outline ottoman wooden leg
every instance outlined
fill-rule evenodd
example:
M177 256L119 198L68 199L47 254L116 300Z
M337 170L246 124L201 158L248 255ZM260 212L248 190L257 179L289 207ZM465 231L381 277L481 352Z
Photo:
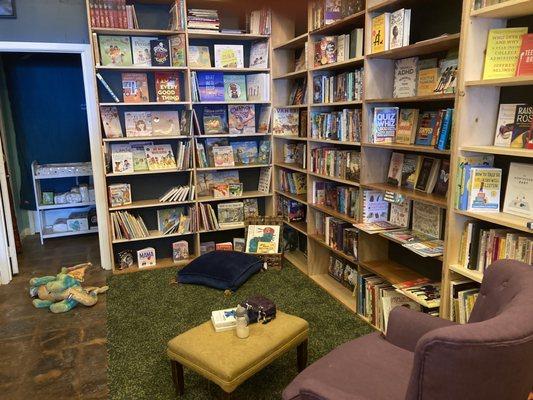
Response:
M307 366L308 354L308 340L303 341L305 342L300 343L297 347L297 362L298 370L299 372L303 371L306 367Z
M233 398L232 393L228 393L224 391L223 392L222 399L225 400L232 400Z
M184 393L184 373L183 366L179 363L174 360L171 360L171 366L173 382L175 387L176 393L181 397Z

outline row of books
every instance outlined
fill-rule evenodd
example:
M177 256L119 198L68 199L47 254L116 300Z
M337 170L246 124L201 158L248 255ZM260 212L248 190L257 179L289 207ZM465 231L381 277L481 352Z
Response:
M451 94L455 93L457 78L458 60L455 53L450 53L449 57L442 59L432 58L419 60L418 56L395 61L394 72L393 97L398 98L420 96L428 96L440 94Z
M306 194L307 190L306 173L294 172L282 169L279 169L279 186L280 190L286 192L297 195Z
M282 135L303 137L307 137L307 110L301 110L290 108L276 107L273 112L272 125L272 133L275 135Z
M130 173L142 171L151 171L176 169L185 170L191 168L192 164L192 155L190 151L190 142L186 141L179 141L177 145L177 160L174 156L173 150L171 144L160 144L154 145L153 142L135 142L129 143L111 144L111 154L110 158L111 166L110 170L114 173Z
M337 21L364 10L365 4L364 0L315 0L311 5L311 30L319 29L324 26L329 25Z
M338 185L332 182L317 181L313 181L312 186L312 200L313 204L326 207L332 210L346 215L351 218L357 219L359 214L359 189L354 187L350 187Z
M410 39L411 10L402 8L392 13L388 12L383 13L372 18L371 53L375 53L390 50L409 45Z
M272 108L271 106L264 105L260 107L259 120L256 128L256 105L229 105L218 107L203 107L203 132L200 130L200 134L208 135L215 134L249 134L260 133L267 134L270 127L270 123Z
M185 37L182 33L168 38L163 38L143 36L135 37L98 35L97 39L99 47L99 53L94 52L97 57L96 63L105 66L151 66L182 67L186 66Z
M329 259L328 270L328 274L334 279L340 283L352 292L354 291L357 283L357 267L349 262L330 253Z
M457 198L456 209L483 212L499 212L501 207L502 169L493 167L494 156L489 155L485 156L463 156L459 157L458 187L459 193ZM533 165L521 163L511 162L509 167L503 207L503 212L516 215L525 218L533 218L533 211L530 205L533 201Z
M348 256L357 259L358 257L358 230L351 224L336 218L327 215L321 212L317 212L315 215L314 235L318 236L327 245L333 249L343 253Z
M306 220L307 208L305 204L279 195L277 203L277 215L281 215L285 221L292 222L305 222Z
M125 137L148 137L153 136L158 137L174 135L192 135L192 116L193 110L167 111L154 110L152 111L130 111L124 112ZM106 138L119 138L124 137L124 131L121 124L118 108L114 106L100 106L100 112L104 133Z
M517 76L524 76L533 75L533 58L530 56L533 49L533 34L528 34L528 26L522 26L522 27L491 29L488 34L483 73L483 79L496 79L509 78Z
M531 129L531 124L533 120L533 104L500 104L494 139L494 145L500 147L522 148L529 149L533 149L533 132Z
M244 46L239 44L213 44L213 50L215 63L214 67L219 68L244 68ZM210 47L206 45L189 45L188 50L188 65L192 68L209 68L213 67L211 60ZM248 61L248 68L268 68L269 53L268 52L268 41L257 41L250 44L250 51Z
M244 227L245 218L254 217L259 216L258 203L256 198L244 199L243 201L239 202L220 203L216 205L217 210L216 214L213 207L211 204L198 203L199 223L198 227L200 231L209 231Z
M358 101L362 100L363 94L363 67L350 72L343 72L332 75L331 73L325 73L315 74L313 77L313 103L330 103L348 101Z
M224 167L248 165L266 165L270 163L270 140L261 140L259 143L255 141L230 141L226 138L207 138L204 140L197 140L196 147L197 160L199 168L214 167Z
M200 244L200 255L202 255L216 250L223 251L234 251L245 252L245 238L233 238L232 242L223 242L215 243L214 241L202 242Z
M306 169L307 148L307 144L299 142L295 143L292 142L288 143L283 143L283 162L287 164L294 164L300 168Z
M191 78L193 83L192 88L192 100L195 102L244 102L248 101L267 102L270 100L270 75L267 73L261 73L241 75L242 74L226 74L222 72L218 72L192 71Z
M152 247L146 247L135 252L131 250L123 250L118 253L117 258L118 264L116 268L120 270L133 267L134 265L135 255L137 260L137 267L141 269L151 267L155 267L157 264L156 250ZM189 253L189 244L186 240L183 240L172 243L172 259L175 264L183 260L187 260L190 258Z
M334 148L322 147L324 148L319 148L311 149L311 171L317 174L339 178L355 182L358 181L360 173L360 152L353 150L342 150Z
M454 109L450 108L436 111L425 111L420 115L418 109L401 109L397 107L375 107L373 111L373 121L371 135L368 139L373 143L388 143L411 144L432 147L441 150L445 150L450 148L451 133L453 122Z
M363 42L364 28L356 28L348 34L344 34L336 36L324 36L318 41L314 43L314 66L317 67L338 62L347 61L351 59L363 57Z
M465 222L461 240L459 259L459 264L468 269L482 272L493 262L500 259L511 259L520 261L529 264L533 264L533 236L508 229L502 229L492 228L489 224L476 220L473 220Z
M241 186L239 170L225 170L221 171L213 171L199 172L197 177L196 190L197 196L202 197L209 197L214 195L214 190L222 185L228 185L228 192L231 184L232 190L237 190ZM259 176L257 182L257 191L264 193L269 193L270 189L271 167L258 168L259 172ZM232 192L227 194L232 198ZM252 170L257 172L257 169Z
M263 8L259 10L254 10L247 14L246 15L246 21L247 31L252 34L259 35L270 35L271 33L272 13L270 9L266 8Z
M397 152L393 152L391 156L387 178L387 183L392 186L403 187L437 195L445 197L448 190L450 167L450 163L448 159L443 159L413 154L406 154Z
M220 27L220 22L217 10L209 9L201 9L189 8L187 11L187 28L193 30L206 30L219 31Z
M311 113L311 138L336 140L346 142L360 142L362 127L362 109L342 109L341 111L319 112L315 112Z
M142 218L142 217L133 215L127 211L111 212L112 234L114 239L136 239L149 237L150 234Z
M469 319L480 291L479 284L470 280L456 279L450 281L450 320L463 324L467 323Z
M151 102L148 85L147 73L122 73L122 95L124 103L142 103ZM155 101L160 102L178 102L182 100L181 79L179 73L171 72L155 72L155 91L156 97ZM120 102L118 97L111 88L99 72L95 75L116 103Z

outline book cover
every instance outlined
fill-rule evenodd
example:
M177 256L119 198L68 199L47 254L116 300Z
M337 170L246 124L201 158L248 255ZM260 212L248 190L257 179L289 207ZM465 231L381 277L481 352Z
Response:
M208 72L199 71L197 74L198 86L200 101L205 102L214 102L225 101L224 78L224 74L221 72Z
M298 136L299 119L298 110L289 108L274 108L272 126L272 131L274 135L291 135Z
M259 215L259 210L257 198L250 198L248 199L244 199L243 202L243 206L244 216L246 219L251 218L258 217Z
M244 252L245 250L246 243L245 238L234 238L233 241L233 245L234 251Z
M270 140L266 139L260 141L257 159L257 163L260 164L269 164L270 162L271 143Z
M188 49L188 55L189 67L194 68L210 68L211 66L210 55L208 46L198 46L190 45Z
M149 170L161 170L177 168L176 161L172 149L171 145L167 144L160 144L158 145L150 145L144 146L147 161Z
M131 47L130 37L126 36L113 36L99 35L98 39L100 52L100 59L103 66L131 66L133 62Z
M180 77L178 73L174 72L155 72L155 85L157 100L157 102L178 102L181 100Z
M253 42L250 49L249 64L249 68L264 68L264 69L268 68L268 42L266 41Z
M126 133L126 137L138 137L151 136L153 132L152 123L152 117L151 112L147 111L141 111L137 112L125 112L124 114Z
M229 183L228 186L228 193L229 197L241 197L243 194L243 183Z
M157 217L158 229L160 233L165 234L170 230L172 230L175 226L179 224L180 218L183 212L182 208L176 207L172 208L157 209Z
M226 228L242 226L244 222L244 209L243 202L232 202L228 203L219 203L217 206L218 222L221 228Z
M229 185L226 183L221 183L217 184L213 184L213 196L215 199L220 198L225 198L229 197Z
M261 106L259 117L258 127L257 132L260 133L269 133L271 115L272 111L272 107L270 106Z
M178 111L162 111L157 110L151 111L152 119L152 132L154 136L179 135L180 133L180 117Z
M151 40L150 43L151 65L154 66L171 66L169 43L167 39L161 40L163 39L157 39L155 40Z
M258 74L250 74L246 75L246 96L248 101L255 101L260 102L265 101L269 101L270 95L269 91L270 75L267 73L260 73Z
M133 165L133 155L131 147L129 144L111 144L111 155L112 169L113 173L130 173L134 172Z
M418 125L419 111L418 109L400 109L398 117L398 125L396 134L395 139L395 143L406 144L414 144Z
M414 189L417 181L421 162L421 156L413 154L406 154L403 161L402 170L401 186L410 189Z
M341 10L342 6L342 2L337 0L324 0L323 5L324 3L324 9L323 13L324 17L324 25L329 25L342 18L342 12Z
M413 201L412 210L412 227L413 231L420 232L434 238L439 239L441 234L442 228L443 216L442 209L437 206L417 201Z
M145 145L152 145L154 142L131 142L130 145L132 151L133 157L133 167L134 171L148 171L148 166L146 156L144 148Z
M514 129L514 125L517 106L521 104L500 104L496 129L494 141L494 146L505 147L510 147Z
M399 107L375 107L374 110L373 124L372 128L373 132L373 143L389 143L393 142L396 132L398 119Z
M235 102L247 100L246 83L246 75L223 74L224 94L224 100L227 101L235 101Z
M531 219L533 216L533 165L521 163L511 162L510 164L507 182L503 212L520 216Z
M257 163L258 152L257 143L254 141L236 141L231 143L234 155L234 160L237 165L248 165Z
M389 45L389 49L393 49L409 45L410 18L411 10L403 8L394 12L390 16L390 30Z
M458 58L452 58L450 59L444 59L440 61L439 80L434 90L435 93L445 94L444 93L450 94L455 92L457 82Z
M255 105L228 105L229 134L252 134L256 132L255 125Z
M239 170L231 170L229 171L220 171L200 173L198 174L197 187L197 192L198 196L211 196L212 194L213 186L217 184L222 184L224 183L229 185L234 184L240 184L239 175Z
M416 136L415 145L430 146L432 143L435 127L437 122L438 113L434 111L427 111L420 114L419 124Z
M470 178L467 183L468 191L468 206L467 210L472 211L493 211L498 212L500 209L500 200L501 180L502 170L497 168L484 168L472 167L470 170Z
M226 108L209 108L205 107L203 111L203 120L204 134L208 135L211 134L221 134L228 133L228 122L227 117Z
M434 91L438 84L439 80L439 68L435 67L436 68L431 68L419 69L418 73L417 96L428 96L436 94Z
M117 107L113 106L100 106L100 113L103 127L106 138L114 138L123 137L122 129L119 118L118 111Z
M320 64L323 65L337 62L337 40L336 36L324 36L320 41Z
M522 36L521 44L516 72L515 76L522 76L533 75L533 34L526 34Z
M226 167L235 165L233 153L233 150L231 146L217 146L212 149L214 161L214 167Z
M409 97L414 97L417 93L418 69L418 57L412 57L395 61L394 77L393 96L394 98Z
M390 13L384 13L373 18L372 17L371 38L371 53L375 53L385 51L389 49L390 20Z
M151 62L150 43L151 40L158 40L154 37L146 37L142 36L140 37L132 37L131 41L133 60L133 64L139 66L151 66Z
M450 167L450 163L449 159L442 159L436 184L433 193L442 196L446 196L448 190L449 182Z
M435 182L436 176L438 173L438 169L440 161L441 160L430 157L423 156L421 162L417 179L415 189L428 193L432 192Z
M375 190L365 190L363 193L363 223L369 223L379 221L384 221L388 220L389 204L383 197L383 192Z
M137 260L138 268L140 268L151 267L156 266L156 253L155 249L151 247L148 247L137 251Z
M244 68L243 58L244 56L243 49L243 45L214 44L214 49L215 67L220 68Z
M132 103L149 102L149 94L147 77L147 73L123 73L122 76L123 100L126 103Z
M132 202L131 192L131 188L130 184L124 183L118 184L112 184L108 186L108 190L109 202L111 207L117 207L131 204Z
M264 193L269 193L270 189L272 170L272 168L268 167L262 167L260 170L259 180L258 184L258 188L257 190Z
M186 67L186 57L185 40L185 36L181 34L169 37L170 50L171 54L171 65L174 67Z
M533 105L529 104L519 105L516 108L514 123L510 147L517 148L524 148L533 149L533 132L532 128L533 120Z
M387 184L395 186L400 186L402 179L402 171L404 159L404 154L402 153L393 152L390 159L389 170L387 178Z
M483 79L494 79L511 77L515 76L518 59L520 55L521 39L523 35L528 33L528 27L491 29L488 35L483 74Z
M214 165L214 161L213 148L220 146L229 146L229 142L227 138L207 138L205 141L205 147L207 151L207 157L209 161L209 166L213 167ZM199 141L198 144L202 144Z
M390 207L390 211L389 222L394 225L405 228L409 227L411 210L411 201L407 199L400 203L392 203Z
M249 225L246 240L246 252L250 253L271 254L278 253L280 234L280 225Z
M176 242L175 241L172 245L173 253L173 262L176 263L182 260L187 260L189 257L189 249L188 242L184 240Z

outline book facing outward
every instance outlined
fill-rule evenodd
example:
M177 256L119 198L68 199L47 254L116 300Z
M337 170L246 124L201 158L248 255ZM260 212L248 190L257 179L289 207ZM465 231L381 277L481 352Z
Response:
M246 82L246 76L242 75L225 74L223 75L224 93L224 100L227 101L235 101L235 102L247 100Z
M374 113L372 129L372 143L392 143L396 134L398 119L399 107L374 107Z
M533 75L533 34L526 34L522 36L520 51L516 72L516 76L522 76Z
M394 98L409 97L414 97L417 93L418 69L418 57L413 57L395 61L394 77L393 96Z
M390 26L389 45L389 49L393 49L409 45L410 35L411 10L402 8L390 14Z
M404 154L402 153L392 152L387 180L387 184L394 186L400 186L402 179L402 170L404 159Z
M517 107L521 104L500 104L498 117L494 141L494 145L500 147L510 147L514 129L515 117Z
M250 49L249 64L249 68L268 68L268 42L266 41L253 42Z
M124 36L110 36L100 35L98 38L100 53L100 59L103 66L130 66L133 64L133 60L131 48L130 37Z
M422 159L415 187L416 190L422 191L428 193L432 193L438 178L441 160L439 159L424 156Z
M244 64L243 45L238 45L216 44L214 46L215 67L220 68L244 68Z
M123 100L126 103L134 103L149 102L149 94L147 77L147 73L123 73L122 76Z
M177 168L176 162L171 145L167 144L160 144L158 145L150 145L144 146L146 158L148 165L149 170L163 170Z
M151 112L147 112L143 111L137 112L132 111L130 112L125 112L124 115L126 131L126 137L139 137L152 136L153 131L152 124L152 117Z
M181 100L180 79L179 74L172 72L155 72L155 85L157 100L157 102L178 102Z
M100 106L100 113L105 135L108 138L115 138L122 137L123 134L119 118L118 111L117 107L111 106Z
M194 68L210 68L211 66L210 55L208 46L195 46L191 45L188 49L188 55L189 67Z
M486 212L498 212L500 209L500 200L501 180L502 170L497 168L475 167L467 166L465 172L465 177L467 188L466 194L467 208L468 211Z
M503 211L506 213L512 214L531 219L533 218L533 165L529 164L511 162L509 169Z
M375 53L384 51L389 50L390 40L389 42L390 30L390 21L391 13L384 13L373 18L372 17L371 48L371 53Z
M162 39L150 40L150 44L151 66L170 66L171 64L169 43L167 39L161 40Z
M532 129L533 123L533 104L526 104L524 105L518 105L516 109L511 140L510 147L515 148L520 148L533 149L533 133Z
M419 109L400 109L398 117L398 125L396 134L394 142L401 144L414 144L416 136L419 114Z
M515 74L520 53L521 43L521 37L529 32L527 27L491 29L488 34L487 45L483 75L483 79L495 79L513 77Z
M236 325L236 308L226 309L222 310L212 311L211 321L216 332L222 332L235 329Z
M252 134L256 132L255 121L255 106L250 104L251 105L228 105L228 116L229 134Z
M176 135L180 135L180 117L178 111L162 111L156 110L151 112L152 119L151 119L153 134L155 136ZM187 134L187 132L183 132L183 134Z
M146 37L142 36L140 37L132 37L131 41L133 60L133 64L137 66L151 66L150 43L151 40L158 40L154 37Z
M273 114L272 129L272 133L275 135L289 135L298 136L299 119L298 110L289 108L274 108Z
M156 253L155 249L151 247L148 247L137 251L137 263L139 268L143 268L156 266Z

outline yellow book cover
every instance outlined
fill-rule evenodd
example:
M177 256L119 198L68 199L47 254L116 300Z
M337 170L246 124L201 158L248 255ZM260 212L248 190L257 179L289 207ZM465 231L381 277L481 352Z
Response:
M494 79L511 77L515 76L516 68L519 56L522 36L528 33L528 27L493 29L489 31L486 52L483 75L483 79Z
M434 91L436 86L439 79L439 68L429 68L425 69L419 71L418 81L417 96L423 96L434 95L435 93Z
M371 53L375 53L384 51L389 49L388 48L389 37L388 39L390 17L390 13L384 13L378 16L377 16L372 19L371 51Z

